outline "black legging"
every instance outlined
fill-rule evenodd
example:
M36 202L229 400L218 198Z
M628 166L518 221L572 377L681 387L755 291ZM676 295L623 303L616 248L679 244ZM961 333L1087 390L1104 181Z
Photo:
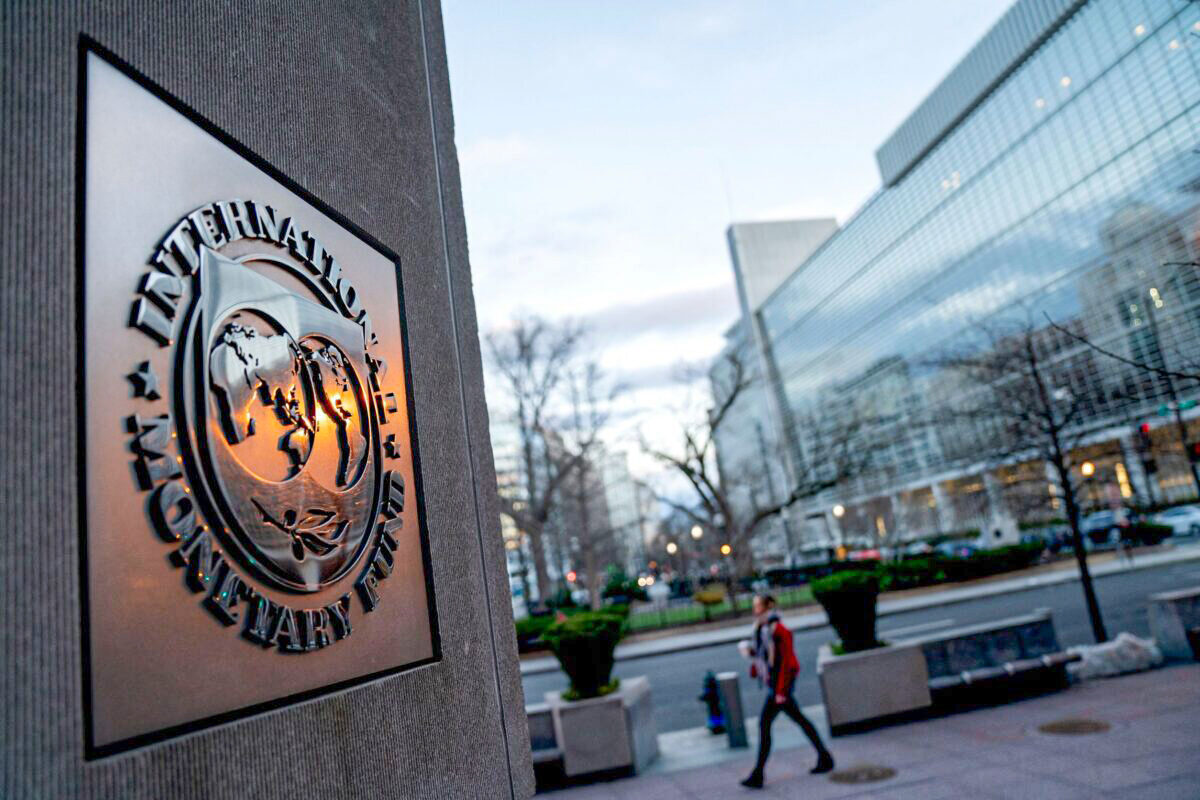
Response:
M781 711L799 725L821 758L827 756L828 752L813 724L806 718L798 706L791 692L792 687L788 687L783 705L776 703L774 693L769 692L759 720L760 741L757 762L753 773L762 776L770 752L771 744L771 726Z

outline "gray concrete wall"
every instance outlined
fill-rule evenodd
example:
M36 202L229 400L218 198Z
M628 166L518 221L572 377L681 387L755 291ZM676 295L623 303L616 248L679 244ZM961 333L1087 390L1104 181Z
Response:
M527 797L533 787L495 492L440 12L436 2L285 3L151 2L10 3L0 9L1 138L0 307L5 343L0 369L6 424L0 466L0 594L5 612L0 627L0 796L8 798L87 797L158 798ZM75 185L78 39L82 33L92 37L395 251L403 264L418 429L443 656L442 662L338 694L109 758L84 761L76 428Z

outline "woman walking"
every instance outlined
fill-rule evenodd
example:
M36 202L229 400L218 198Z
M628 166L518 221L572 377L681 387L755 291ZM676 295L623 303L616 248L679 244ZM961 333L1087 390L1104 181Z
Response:
M760 735L757 763L752 773L740 783L749 788L763 788L764 770L771 749L771 726L781 711L800 726L818 753L817 765L810 771L813 775L828 772L834 768L834 760L812 723L804 716L793 696L794 683L800 669L794 650L792 633L783 624L775 608L775 599L769 595L755 595L753 602L756 624L750 650L752 656L751 675L765 685L767 695L759 721Z

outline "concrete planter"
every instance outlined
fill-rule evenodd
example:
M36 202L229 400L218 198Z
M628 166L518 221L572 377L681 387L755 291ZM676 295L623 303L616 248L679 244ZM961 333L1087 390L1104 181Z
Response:
M1169 659L1193 660L1194 656L1186 633L1189 629L1200 627L1200 587L1156 594L1149 597L1148 609L1150 629L1163 655Z
M563 700L560 692L548 692L545 697L550 709L554 727L554 734L562 754L565 775L572 777L594 772L628 768L637 773L644 769L658 754L656 726L654 721L649 681L644 677L623 679L619 691L602 697L570 702Z
M866 727L870 723L884 721L929 708L932 704L926 661L921 647L915 643L888 646L841 656L834 655L828 645L820 647L817 670L830 730L835 735Z

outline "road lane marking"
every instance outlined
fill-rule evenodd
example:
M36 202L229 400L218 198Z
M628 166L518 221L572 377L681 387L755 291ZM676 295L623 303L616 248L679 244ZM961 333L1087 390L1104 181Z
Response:
M948 627L954 623L954 620L950 618L918 624L879 632L881 636L885 635L889 636L904 635L941 628Z

